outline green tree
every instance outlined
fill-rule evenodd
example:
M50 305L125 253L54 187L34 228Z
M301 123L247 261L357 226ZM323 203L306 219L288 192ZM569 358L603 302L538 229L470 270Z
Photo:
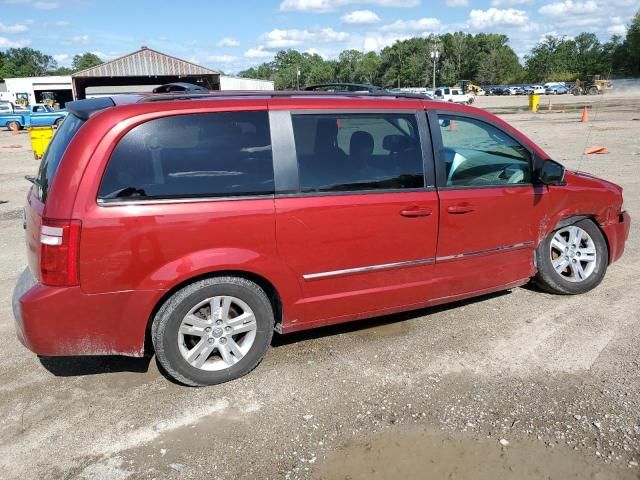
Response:
M51 70L57 68L57 64L52 56L43 53L37 50L25 47L26 48L11 48L6 50L0 60L0 78L42 76Z
M640 10L637 11L629 26L625 40L623 44L625 52L627 55L627 60L624 69L625 73L638 77L640 74Z
M96 54L89 52L84 53L75 55L72 60L72 70L75 72L83 70L102 64L103 62Z

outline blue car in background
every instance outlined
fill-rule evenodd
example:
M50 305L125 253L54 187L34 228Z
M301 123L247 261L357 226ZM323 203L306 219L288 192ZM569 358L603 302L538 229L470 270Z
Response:
M55 110L49 106L44 104L35 104L28 107L19 107L7 102L3 102L0 112L0 126L4 126L11 130L14 128L20 129L38 126L53 126L58 127L69 113L64 109L60 110Z

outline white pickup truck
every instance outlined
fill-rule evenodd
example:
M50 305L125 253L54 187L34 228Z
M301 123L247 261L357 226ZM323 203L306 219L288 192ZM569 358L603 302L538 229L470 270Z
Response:
M460 89L451 88L447 87L442 87L435 90L434 94L434 98L437 99L455 103L470 104L474 102L475 96L472 94L466 94Z

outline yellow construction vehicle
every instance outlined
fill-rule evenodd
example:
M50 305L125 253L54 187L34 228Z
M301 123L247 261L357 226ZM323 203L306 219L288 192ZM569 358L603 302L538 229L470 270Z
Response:
M464 93L478 95L484 95L485 93L483 89L478 85L473 83L469 80L459 80L453 88L457 88L463 90Z
M52 108L53 108L56 102L55 96L54 92L45 91L47 92L42 92L41 97L41 103L45 104Z
M15 104L21 106L26 107L30 104L29 103L28 93L24 92L14 94L16 99Z

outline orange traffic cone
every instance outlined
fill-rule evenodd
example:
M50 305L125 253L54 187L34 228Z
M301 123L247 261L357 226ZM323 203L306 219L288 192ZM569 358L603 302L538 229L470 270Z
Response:
M585 105L582 113L581 122L584 123L588 122L588 109Z
M450 120L450 130L451 132L455 132L456 130L455 120Z

